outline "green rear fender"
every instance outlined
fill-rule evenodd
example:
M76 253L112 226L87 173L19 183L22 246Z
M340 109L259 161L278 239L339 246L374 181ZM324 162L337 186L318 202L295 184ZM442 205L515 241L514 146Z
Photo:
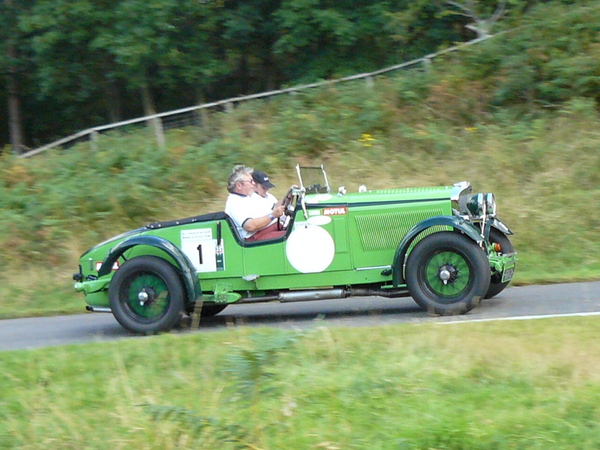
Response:
M113 247L103 262L98 272L99 278L110 273L115 262L128 250L136 246L141 245L154 247L163 251L173 259L181 271L185 285L189 303L195 302L201 296L201 289L197 273L192 263L186 255L176 246L166 239L156 236L137 236L126 240Z
M480 230L472 224L459 217L453 216L434 216L415 225L405 236L397 248L392 266L393 274L393 284L397 287L405 284L404 267L405 260L410 247L414 240L422 233L429 228L438 226L451 227L458 231L462 232L476 242L479 243L483 241Z

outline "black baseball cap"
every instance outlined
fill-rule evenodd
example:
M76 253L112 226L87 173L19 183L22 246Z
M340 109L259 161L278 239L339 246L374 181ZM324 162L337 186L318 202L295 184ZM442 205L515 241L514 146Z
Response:
M268 189L275 187L275 185L270 182L268 177L266 173L261 171L256 170L252 172L252 177L257 185L258 184L259 184Z

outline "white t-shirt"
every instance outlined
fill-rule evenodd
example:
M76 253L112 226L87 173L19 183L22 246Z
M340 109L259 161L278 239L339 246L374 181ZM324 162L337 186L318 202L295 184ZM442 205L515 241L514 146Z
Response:
M254 214L256 213L256 203L253 199L254 195L246 196L235 193L230 193L228 196L225 207L225 213L231 217L235 224L239 235L244 239L245 239L253 235L254 233L248 231L243 228L243 224L250 219L255 218Z
M262 214L260 214L256 217L259 217L270 214L278 202L277 198L268 191L266 197L262 197L262 196L256 193L253 196L253 197L258 205L258 210L260 210ZM282 221L282 225L287 226L287 221L290 217L283 217L283 215L280 219L276 218L271 221L267 227L280 220Z
M230 193L227 199L225 207L225 213L231 217L235 224L239 235L244 239L251 237L256 232L249 232L242 227L247 220L265 216L271 212L272 207L267 207L267 203L266 199L255 193L249 196L245 196L237 193ZM271 204L276 203L276 201Z
M273 209L278 202L275 196L268 192L267 193L266 197L262 197L260 194L254 193L251 198L256 201L257 209L263 213L256 217L264 216L271 213Z

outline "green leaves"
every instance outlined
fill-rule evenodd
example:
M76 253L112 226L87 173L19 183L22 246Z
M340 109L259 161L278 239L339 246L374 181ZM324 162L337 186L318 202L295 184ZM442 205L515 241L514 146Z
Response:
M232 352L227 358L224 371L234 377L237 386L244 395L251 400L251 395L257 395L265 379L270 377L273 366L280 354L289 351L291 346L293 345L300 335L287 332L272 333L257 333L250 336L252 345L247 348L239 348Z
M467 58L462 60L464 65L461 69L464 73L488 77L487 83L495 85L493 94L494 104L499 106L524 105L530 110L535 106L541 105L553 107L572 98L579 97L588 97L600 100L600 42L600 26L596 19L600 11L600 6L595 4L587 7L571 7L555 3L538 5L526 18L526 25L501 37L495 38L473 49Z

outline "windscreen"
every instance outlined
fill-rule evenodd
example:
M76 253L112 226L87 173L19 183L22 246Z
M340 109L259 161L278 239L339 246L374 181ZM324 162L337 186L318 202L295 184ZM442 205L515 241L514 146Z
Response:
M297 167L301 185L305 188L307 194L324 193L329 193L330 189L326 175L323 167L301 167Z

